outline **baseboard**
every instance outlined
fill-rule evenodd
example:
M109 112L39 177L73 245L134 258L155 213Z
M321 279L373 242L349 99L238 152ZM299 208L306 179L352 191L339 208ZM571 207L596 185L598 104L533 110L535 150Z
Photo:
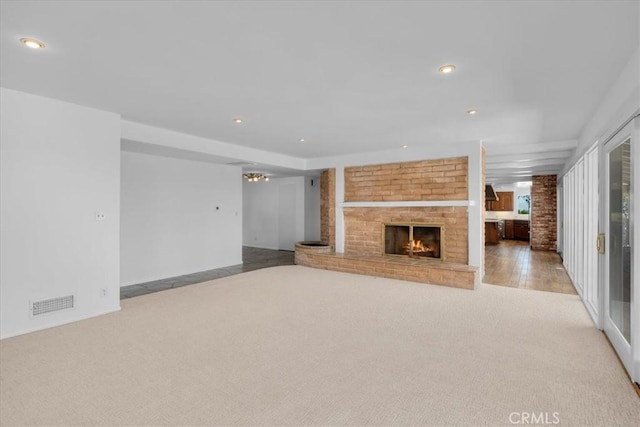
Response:
M88 315L83 316L70 320L66 320L56 324L42 327L27 328L5 335L0 336L0 340L2 340L18 336L36 332L53 328L77 322L104 315L121 311L121 307L119 301L116 309L102 311Z
M247 244L246 244L242 246L253 248L260 249L277 250L281 250L281 249L277 247L267 246L259 246Z

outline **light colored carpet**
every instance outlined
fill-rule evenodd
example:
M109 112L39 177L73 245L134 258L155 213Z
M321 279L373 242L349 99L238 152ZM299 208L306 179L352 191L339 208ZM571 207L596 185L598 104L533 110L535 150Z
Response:
M0 422L7 425L510 425L510 413L546 413L551 422L555 411L562 425L635 425L640 419L640 401L601 332L595 329L577 296L490 286L471 291L311 269L294 265L261 270L122 301L122 312L0 341Z

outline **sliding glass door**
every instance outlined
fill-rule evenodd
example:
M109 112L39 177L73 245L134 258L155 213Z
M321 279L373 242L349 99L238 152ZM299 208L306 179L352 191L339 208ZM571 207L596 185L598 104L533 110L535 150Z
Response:
M633 203L632 182L631 139L631 125L628 125L604 147L605 157L605 242L604 261L605 267L604 282L604 329L612 344L629 373L633 373L632 334L632 313L634 302L634 296L632 292L632 246L631 223Z

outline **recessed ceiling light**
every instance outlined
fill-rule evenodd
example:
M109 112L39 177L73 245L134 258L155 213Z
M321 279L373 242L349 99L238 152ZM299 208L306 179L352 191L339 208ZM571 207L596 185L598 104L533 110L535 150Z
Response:
M475 109L469 109L471 110L467 110L467 113L471 115L474 115L478 113L479 112Z
M241 124L243 122L242 118L235 118L234 117L233 122L237 124Z
M409 146L405 144L401 146L403 149L409 148L407 147Z
M33 38L21 38L20 41L22 43L26 46L33 49L41 49L45 47L45 45L43 42Z
M299 142L303 143L301 142L305 142L305 139L304 138L300 138L299 141Z
M439 73L444 74L448 74L454 72L456 69L455 65L449 64L448 65L444 65L439 68Z

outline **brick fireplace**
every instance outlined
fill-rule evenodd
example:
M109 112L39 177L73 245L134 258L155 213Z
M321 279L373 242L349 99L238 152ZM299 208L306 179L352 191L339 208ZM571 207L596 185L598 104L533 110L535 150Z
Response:
M344 253L314 253L312 248L296 248L296 263L313 267L465 288L474 289L478 282L477 268L469 266L468 193L468 156L440 159L348 167L344 167L344 201L341 205L344 225ZM330 196L335 190L330 184L336 183L335 169L324 171L321 178L321 233L323 239L334 238L333 228L335 223L332 216L325 213L336 211L335 198Z

